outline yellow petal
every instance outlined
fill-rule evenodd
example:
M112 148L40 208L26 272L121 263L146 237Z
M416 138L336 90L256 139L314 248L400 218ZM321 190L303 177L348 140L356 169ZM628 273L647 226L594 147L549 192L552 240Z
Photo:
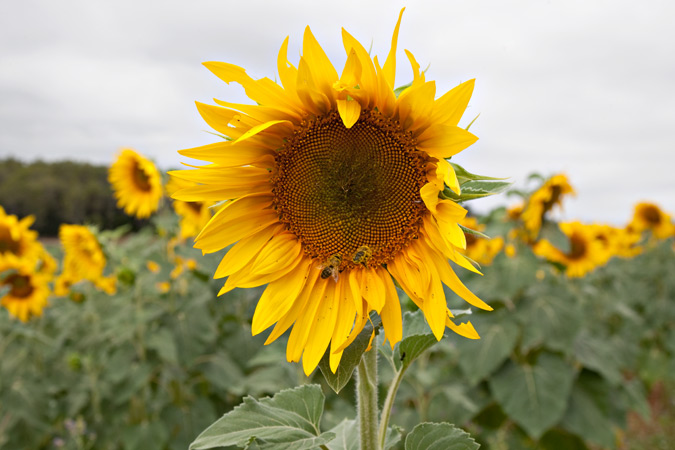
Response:
M374 310L379 314L385 303L385 292L384 281L380 278L380 273L373 269L367 269L363 271L361 289L362 294L369 304L369 309Z
M291 133L293 124L291 121L285 120L273 120L253 127L240 136L235 142L239 143L256 135L272 127L280 127L284 128L284 134L288 135Z
M267 287L257 303L252 322L252 334L256 335L265 330L285 315L296 301L306 283L311 267L310 261L306 260L300 264L286 276L270 283Z
M444 125L439 123L435 123L424 130L424 131L418 138L418 148L439 159L444 159L449 158L463 150L476 142L478 138L470 132L456 126L450 125Z
M460 323L460 325L456 325L448 316L446 319L446 326L459 335L469 339L480 339L479 335L469 320L465 323Z
M327 56L319 44L316 40L308 26L305 30L303 38L303 58L311 69L313 77L316 87L328 96L332 95L332 87L334 82L338 80L338 75L336 70Z
M241 239L254 234L274 223L278 222L278 217L275 211L270 209L264 209L271 205L272 200L271 196L261 195L251 195L230 202L213 216L195 240L195 247L209 253L220 250Z
M392 349L402 338L402 317L400 303L396 289L392 279L385 269L380 267L379 269L385 273L380 277L384 280L385 294L385 303L380 313L385 332L385 336Z
M397 45L399 30L403 12L406 10L403 7L400 12L398 20L394 30L390 51L385 61L383 68L383 72L385 79L392 90L395 88L396 57Z
M272 225L257 233L241 240L232 247L226 254L221 261L214 274L215 279L226 277L240 270L255 258L263 247L272 236L280 231L280 226L276 225Z
M259 274L272 273L285 266L289 260L295 259L301 253L301 246L295 234L289 232L285 232L274 236L265 244L251 265L247 269L248 273L253 274Z
M371 108L375 100L378 83L375 68L369 54L361 44L345 30L342 28L342 33L344 48L349 56L353 50L360 61L361 75L359 85L362 91L368 95L368 100L361 104L366 108Z
M296 86L297 70L293 65L288 62L287 53L289 39L287 36L280 49L277 60L277 63L280 80L285 89L290 92L295 91Z
M268 273L253 273L243 270L231 275L227 280L217 295L221 295L235 288L250 288L260 286L272 282L285 276L294 269L305 259L304 256L299 254L296 258L292 259L291 258L280 261L275 271Z
M336 291L336 297L339 310L335 326L331 340L331 349L329 361L332 372L335 373L343 352L341 351L336 351L348 338L353 327L356 315L354 300L352 297L348 279L344 277L338 280Z
M308 377L315 368L328 348L329 343L334 331L339 308L339 299L336 295L337 283L331 283L326 287L325 295L321 300L316 315L312 324L312 328L303 353L302 361L304 372Z
M353 100L337 100L338 111L345 127L348 129L352 127L360 117L361 109L361 105L357 101Z
M255 164L266 159L274 161L274 150L257 145L248 141L241 144L230 141L225 142L219 142L204 146L181 150L177 152L184 156L204 161L208 161L226 167L234 167Z
M433 123L441 123L445 125L457 125L465 111L473 92L475 80L474 78L457 86L436 100L430 122Z
M290 362L299 362L306 344L320 304L326 300L329 280L323 279L318 279L314 284L305 307L300 313L289 336L287 347L287 360ZM334 283L332 279L329 282Z
M268 337L265 343L267 345L274 341L279 337L296 321L300 314L300 313L304 311L309 300L315 284L319 277L319 271L309 270L308 277L296 301L291 306L288 312L281 318L280 318L272 332Z

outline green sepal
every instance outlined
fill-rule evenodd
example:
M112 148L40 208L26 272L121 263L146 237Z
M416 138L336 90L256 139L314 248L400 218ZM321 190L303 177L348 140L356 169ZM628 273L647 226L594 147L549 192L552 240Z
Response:
M396 98L398 98L400 94L412 85L412 82L410 82L406 84L394 89L394 91L393 91Z
M451 200L459 203L466 201L489 196L501 193L508 189L513 183L500 181L495 182L491 181L476 180L474 181L467 181L460 184L461 192L459 196L447 186L445 188L440 194L441 198Z
M491 238L488 236L478 231L469 228L460 224L458 224L465 234L467 234L475 236L479 238L490 240Z
M460 185L467 181L483 181L487 180L494 181L501 181L509 178L497 178L474 174L469 172L461 166L448 160L455 172Z

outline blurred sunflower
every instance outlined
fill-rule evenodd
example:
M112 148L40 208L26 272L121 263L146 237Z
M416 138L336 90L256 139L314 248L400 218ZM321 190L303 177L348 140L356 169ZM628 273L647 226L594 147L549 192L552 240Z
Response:
M549 179L538 189L530 196L524 209L521 216L526 231L530 239L536 239L541 228L545 215L556 205L561 206L564 196L569 195L574 195L575 193L566 176L562 174L558 174Z
M57 290L57 295L64 295L64 291L71 285L82 280L87 280L93 283L98 288L112 295L116 290L116 277L104 277L103 273L106 265L106 258L96 237L87 226L62 224L59 230L59 237L64 248L63 269L56 282Z
M163 194L160 174L152 162L130 149L123 149L109 169L108 179L113 188L118 207L123 208L126 214L141 218L148 218L158 207Z
M48 304L47 299L50 293L49 284L50 275L34 271L34 261L26 259L20 259L14 255L8 255L0 260L0 287L9 289L1 299L0 304L6 308L12 316L24 322L28 321L31 316L40 316L44 307Z
M675 234L675 227L671 221L671 217L656 205L652 203L641 202L635 206L633 217L630 226L635 231L640 232L648 230L658 239L665 239Z
M492 309L464 286L447 260L473 271L477 271L458 250L466 247L465 235L457 223L467 214L463 207L440 196L446 185L459 194L458 179L447 159L474 143L478 138L457 125L471 97L475 81L466 81L437 99L435 82L427 81L412 53L406 51L413 72L413 83L395 95L396 51L402 10L393 33L391 49L383 65L344 29L342 35L347 61L339 75L308 27L304 32L303 49L297 68L287 61L288 37L282 45L277 62L281 86L266 77L255 81L240 66L212 61L204 65L225 82L238 82L257 105L237 104L216 100L219 106L196 104L206 122L229 140L179 152L185 156L213 163L194 170L170 172L174 176L199 184L191 189L177 191L173 197L185 201L219 201L234 199L218 211L197 237L194 246L209 254L235 243L216 269L215 278L229 277L220 293L268 284L256 307L252 325L254 335L276 324L266 343L274 341L292 326L287 347L287 360L301 362L307 375L315 368L329 346L330 369L336 371L343 351L363 328L372 310L378 312L382 320L387 340L392 347L402 338L402 317L394 279L423 312L436 339L442 338L446 327L468 338L479 338L471 323L455 324L446 303L443 282L472 305L487 310Z
M173 200L173 209L180 218L179 227L180 225L180 231L179 235L181 239L185 239L197 236L206 225L213 215L211 207L214 203L201 201L189 201ZM167 193L170 195L179 190L183 190L183 198L188 197L189 188L196 186L196 183L188 181L172 176L166 186Z
M480 265L490 265L495 257L504 246L504 240L500 237L490 239L482 238L472 234L465 232L466 244L466 249L461 252ZM458 223L467 228L480 232L485 231L485 225L479 224L475 217L466 217Z
M40 254L42 247L37 241L38 233L29 229L35 219L33 216L27 216L20 220L14 215L7 215L5 211L0 205L0 259L9 255L13 255L19 258L37 259Z
M552 262L561 264L566 267L565 272L568 277L582 277L599 266L604 264L608 259L608 252L600 241L596 239L593 227L579 222L566 222L559 225L562 232L568 237L570 246L569 252L565 252L555 247L547 240L543 239L537 242L533 248L534 253Z
M592 226L594 237L601 243L606 254L606 258L609 259L614 256L628 258L633 257L641 253L642 249L638 244L641 238L640 233L627 229L618 228L607 224L594 224Z

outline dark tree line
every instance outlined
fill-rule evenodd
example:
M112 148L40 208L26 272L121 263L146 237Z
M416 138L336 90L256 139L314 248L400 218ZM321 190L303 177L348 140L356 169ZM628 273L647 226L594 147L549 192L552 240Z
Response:
M57 236L60 223L97 225L102 229L111 229L129 223L137 227L142 224L125 215L123 211L117 208L110 185L107 180L107 167L69 161L48 163L41 161L26 163L13 159L0 160L0 204L8 214L15 214L20 218L33 214L36 220L32 228L44 236Z

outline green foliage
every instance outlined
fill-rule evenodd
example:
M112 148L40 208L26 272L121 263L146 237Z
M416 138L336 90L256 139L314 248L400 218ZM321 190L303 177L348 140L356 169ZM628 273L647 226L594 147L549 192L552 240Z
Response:
M480 446L465 432L450 424L444 423L423 423L416 426L407 437L405 443L405 450L477 450Z
M0 160L0 204L8 213L23 217L34 214L36 220L32 228L44 236L57 236L60 224L93 224L102 229L111 229L128 223L140 225L117 208L107 177L107 167L69 161L50 163L40 161L28 164L12 159Z

